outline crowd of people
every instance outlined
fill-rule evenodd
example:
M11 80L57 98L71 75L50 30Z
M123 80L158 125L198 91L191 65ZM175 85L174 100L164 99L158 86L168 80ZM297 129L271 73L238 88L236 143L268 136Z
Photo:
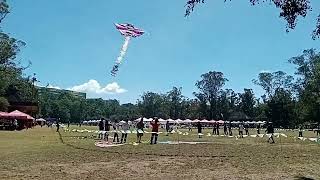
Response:
M113 132L113 143L120 143L122 144L127 142L128 134L131 128L133 128L133 124L129 124L127 120L123 121L120 123L115 122L111 123L106 119L102 118L99 122L98 127L100 132L97 138L109 141L109 135ZM248 124L241 122L238 126L233 128L233 126L231 122L223 124L223 135L228 136L233 136L233 130L238 129L238 137L243 139L244 135L249 136L249 131L250 127ZM150 124L152 131L151 133L150 144L157 144L158 138L159 129L161 125L158 118L154 118L154 119ZM137 143L141 143L141 140L144 134L145 124L142 117L139 122L134 125L137 131ZM274 138L274 128L272 123L268 122L266 125L266 129L265 133L267 133L269 137L268 140L269 143L275 143ZM221 124L217 123L212 126L212 135L220 135L220 125ZM166 131L166 136L173 132L174 129L172 125L167 121L164 127ZM198 122L196 125L198 132L199 138L202 138L203 134L202 133L204 128L202 123ZM257 124L256 128L257 134L261 134L261 125ZM302 134L303 130L301 125L299 131L299 137L303 136ZM60 125L58 120L56 123L57 131L59 131ZM189 131L192 131L192 126L190 123ZM317 131L317 136L320 134L319 129ZM70 126L70 122L68 122L68 127Z
M103 139L107 141L109 140L109 138L110 132L113 132L113 143L118 143L122 144L127 142L127 139L130 128L131 128L127 120L121 123L110 123L109 121L102 118L98 125L99 129L99 131L104 133L99 133L99 139ZM157 117L155 120L149 124L152 126L152 130L150 144L157 144L158 136L158 135L160 124ZM141 143L142 136L144 135L144 130L145 126L142 117L141 120L136 124L137 134L137 143ZM119 132L121 133L121 138L118 137L120 137ZM112 127L112 131L111 130Z

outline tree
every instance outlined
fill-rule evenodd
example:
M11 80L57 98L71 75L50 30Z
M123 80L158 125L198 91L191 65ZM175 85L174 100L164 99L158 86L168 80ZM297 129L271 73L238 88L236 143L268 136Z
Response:
M6 0L1 0L0 3L0 24L2 21L6 16L9 12L9 5L8 5Z
M293 29L296 27L297 21L299 17L306 17L306 16L311 10L311 4L309 0L249 0L250 3L254 6L262 2L271 2L276 8L280 9L279 17L284 19L287 23L286 27L286 31L289 32L289 29ZM205 1L203 0L187 0L186 7L185 16L189 16L194 9L197 4L205 3ZM312 37L315 41L315 39L320 37L320 14L319 14L315 27L315 28L312 33ZM225 2L228 0L224 0Z
M201 75L202 79L195 84L197 88L198 88L200 92L198 93L194 93L196 96L200 101L200 102L204 103L204 101L209 104L209 116L207 116L207 118L214 119L218 118L217 103L219 92L221 92L221 89L228 80L224 77L222 72L211 71L209 72Z
M303 54L299 56L291 58L289 62L293 64L297 67L295 73L298 77L296 82L294 86L299 99L298 106L298 112L302 121L312 121L316 122L316 121L320 122L320 53L317 53L315 49L309 49L304 51L303 50Z
M266 94L263 98L265 103L267 104L267 108L265 109L265 113L268 118L278 127L282 126L286 128L293 125L297 118L295 111L295 102L294 98L292 94L293 81L293 77L281 71L271 73L267 72L259 74L258 80L252 80L256 85L260 85L266 92Z
M144 117L148 117L148 118L157 116L158 117L164 118L168 118L169 110L165 95L155 93L151 92L146 92L141 96L142 100L139 100L138 103L139 108L141 113Z
M259 73L258 78L258 80L253 79L253 83L262 87L266 92L267 97L271 98L274 95L276 91L280 89L291 90L291 89L293 86L293 80L294 80L293 76L288 75L287 76L285 72L281 71L277 71L272 73L268 72L265 72Z
M169 116L174 119L182 118L181 117L181 113L183 97L181 92L182 88L173 87L173 89L167 93L167 98L169 102L170 112Z
M293 98L292 97L292 93L283 89L281 89L276 91L274 96L267 103L268 108L267 109L267 117L271 118L272 121L276 127L284 127L282 128L294 127L295 123L297 119L295 112L295 102Z
M250 117L254 117L254 108L256 101L252 89L244 89L244 93L240 93L239 95L240 99L240 104L239 104L241 111Z
M33 92L32 83L29 77L23 77L22 71L28 67L22 67L16 59L16 57L20 50L25 44L24 42L16 39L3 32L0 32L0 95L6 98L9 102L13 102L17 101L22 102L34 102L33 96ZM9 12L9 6L5 0L0 0L0 24Z
M6 98L2 97L0 97L0 111L4 112L8 111L9 103Z
M220 95L218 97L218 101L217 110L218 108L217 112L220 118L225 120L229 118L230 115L233 110L230 108L232 107L230 102L229 95L229 90L221 90Z

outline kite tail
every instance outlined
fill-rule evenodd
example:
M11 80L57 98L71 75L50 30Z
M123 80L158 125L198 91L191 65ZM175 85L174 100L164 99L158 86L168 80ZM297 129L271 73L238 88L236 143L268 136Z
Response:
M126 35L124 43L121 49L120 54L117 59L114 66L113 67L111 73L112 76L116 76L117 73L119 69L119 67L122 62L128 48L129 42L130 42L130 38L131 37L127 36Z

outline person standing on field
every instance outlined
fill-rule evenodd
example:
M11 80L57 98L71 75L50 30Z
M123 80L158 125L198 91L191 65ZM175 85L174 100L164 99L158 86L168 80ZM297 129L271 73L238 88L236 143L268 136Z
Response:
M158 135L159 127L160 125L157 116L154 121L150 123L152 127L152 132L150 144L157 144Z

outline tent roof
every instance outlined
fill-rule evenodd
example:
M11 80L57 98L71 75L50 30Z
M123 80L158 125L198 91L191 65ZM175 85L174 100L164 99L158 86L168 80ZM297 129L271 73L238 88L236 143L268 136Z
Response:
M42 118L38 119L35 120L37 121L41 121L45 122L46 120ZM85 121L84 120L84 122L85 122Z
M34 118L27 114L19 111L18 110L14 110L16 111L13 111L7 114L10 116L10 117L20 119L18 118L23 119L30 120L34 120Z
M199 122L203 123L209 123L209 121L205 119L204 119Z
M8 113L6 112L0 112L0 117L8 117Z
M187 120L183 120L182 123L191 123L193 121L189 119L185 119Z
M220 124L224 124L224 121L222 120L216 121Z

